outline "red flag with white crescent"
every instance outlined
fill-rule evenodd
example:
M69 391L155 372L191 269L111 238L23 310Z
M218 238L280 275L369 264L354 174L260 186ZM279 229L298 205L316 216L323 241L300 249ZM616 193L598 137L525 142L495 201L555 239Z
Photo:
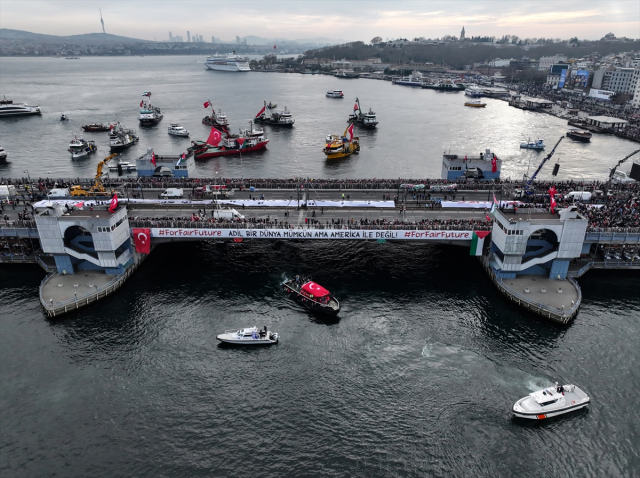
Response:
M497 171L497 157L494 155L491 162L492 162L492 173L496 173Z
M144 101L141 101L140 103L140 107L143 107L144 103Z
M156 160L156 158L155 153L152 153L151 159L151 163L155 166L153 167L157 167Z
M359 108L358 109L358 105L356 102L354 105L354 112L358 110Z
M216 145L217 147L221 140L221 132L219 131L214 127L212 127L211 130L210 134L206 142L208 144L215 147Z
M115 212L115 211L118 206L118 200L117 193L114 193L114 195L111 200L109 209L108 209L111 213Z
M210 106L210 102L208 101L207 100L204 104L204 107L205 109L209 107Z
M150 242L151 236L149 228L133 228L134 244L135 244L136 252L150 254Z
M256 118L260 117L265 111L266 107L263 107L257 114L255 117Z

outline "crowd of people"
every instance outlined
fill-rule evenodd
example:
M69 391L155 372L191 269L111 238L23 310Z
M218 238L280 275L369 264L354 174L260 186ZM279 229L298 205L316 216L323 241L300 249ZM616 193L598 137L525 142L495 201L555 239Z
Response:
M640 142L640 117L637 110L626 110L613 108L610 101L605 101L579 94L568 95L562 94L562 90L553 90L541 83L537 82L526 82L522 83L511 83L505 84L506 87L522 95L544 99L555 102L558 101L566 101L572 105L573 109L577 109L585 115L575 117L579 120L582 117L603 115L628 121L629 123L626 127L613 129L612 133L618 136Z
M263 218L232 219L208 217L200 212L193 214L189 217L133 217L129 221L131 227L176 228L222 228L245 229L335 229L382 230L491 230L491 221L484 219L423 219L419 221L414 221L397 219L393 220L381 219L371 220L367 218L342 218L327 220L320 220L308 217L304 224L295 224L269 217Z

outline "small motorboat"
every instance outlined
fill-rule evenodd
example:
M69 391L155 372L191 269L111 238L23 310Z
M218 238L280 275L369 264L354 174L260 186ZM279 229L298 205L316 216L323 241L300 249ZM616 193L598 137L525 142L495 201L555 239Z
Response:
M3 147L0 147L0 160L6 160L7 158L7 153Z
M67 115L66 114L62 114L60 118L60 121L69 121L69 119Z
M475 107L477 108L486 107L486 103L484 103L479 100L471 100L473 101L468 101L464 103L464 106Z
M223 333L218 335L217 339L224 343L240 345L272 345L278 343L279 336L277 332L268 331L267 326L259 330L256 326L235 330L228 330Z
M583 391L575 385L567 385L561 386L556 382L555 386L536 391L517 401L513 406L513 412L516 417L538 420L549 418L571 412L586 407L590 402L589 396Z
M183 127L182 127L180 123L172 123L168 128L168 134L176 136L187 137L189 136L189 131L188 131Z
M296 276L296 278L286 281L282 285L283 290L287 293L287 295L308 309L334 316L338 314L340 310L340 305L337 299L331 296L329 291L320 285L307 279Z
M543 150L546 146L543 140L540 139L535 141L528 140L527 142L523 143L520 144L520 148L525 149L539 150Z
M573 129L566 133L566 137L567 137L573 140L583 142L590 142L590 141L592 137L592 133L588 131L584 131L575 129Z
M344 98L344 95L342 91L340 90L330 90L326 92L326 96L330 98Z
M86 141L82 138L79 138L75 135L69 144L69 148L68 150L71 154L72 159L78 159L89 155L97 151L97 147L95 141L92 140Z

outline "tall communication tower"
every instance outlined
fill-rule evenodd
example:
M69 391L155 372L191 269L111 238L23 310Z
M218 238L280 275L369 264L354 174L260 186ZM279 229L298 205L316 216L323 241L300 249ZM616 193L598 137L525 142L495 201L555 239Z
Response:
M100 20L102 25L103 33L107 34L106 33L104 23L101 12L101 9L99 9L100 13Z

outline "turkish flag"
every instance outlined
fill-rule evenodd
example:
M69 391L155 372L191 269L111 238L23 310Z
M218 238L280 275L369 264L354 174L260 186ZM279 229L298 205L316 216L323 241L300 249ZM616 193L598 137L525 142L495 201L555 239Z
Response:
M204 103L204 108L206 108L210 106L210 102L208 101Z
M217 147L220 142L221 138L221 133L216 128L212 127L210 134L206 142L208 144L215 147L216 145Z
M358 103L354 104L354 111L357 111L358 109L358 104L356 104Z
M118 206L118 200L117 193L114 193L114 195L111 200L109 209L108 209L111 213L115 212L115 211Z
M550 198L550 205L551 213L554 213L554 210L557 204L555 199L553 195L551 195Z
M278 47L275 45L274 44L273 49L276 49Z
M265 111L266 107L263 107L257 114L255 117L256 118L260 117Z
M492 173L496 173L497 171L497 157L494 155L491 162L492 162Z
M140 103L140 107L142 107L144 103L142 100Z
M134 244L135 244L136 252L150 254L150 242L151 236L149 228L133 228Z
M152 153L151 162L154 166L155 167L157 166L156 161L155 153Z
M347 130L347 134L349 135L349 141L352 141L353 139L353 123L351 123Z

